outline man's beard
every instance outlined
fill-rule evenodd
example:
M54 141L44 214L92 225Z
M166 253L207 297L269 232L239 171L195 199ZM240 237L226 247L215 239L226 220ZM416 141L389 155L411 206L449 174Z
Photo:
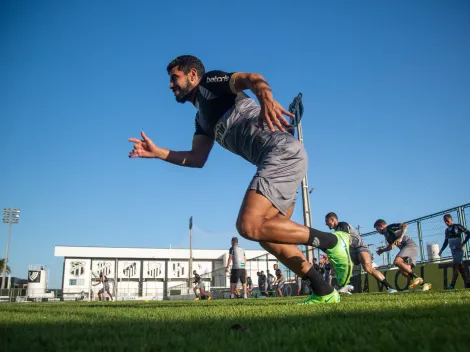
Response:
M183 104L188 101L191 100L194 87L191 86L188 80L185 87L178 86L173 89L175 90L179 90L179 92L175 97L176 101Z

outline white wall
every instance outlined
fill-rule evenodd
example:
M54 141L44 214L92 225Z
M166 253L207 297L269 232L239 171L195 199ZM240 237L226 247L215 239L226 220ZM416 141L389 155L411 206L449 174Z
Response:
M82 291L89 292L90 288L91 270L90 272L91 259L73 258L68 258L65 260L64 277L64 281L63 290L64 294L71 293L79 293Z

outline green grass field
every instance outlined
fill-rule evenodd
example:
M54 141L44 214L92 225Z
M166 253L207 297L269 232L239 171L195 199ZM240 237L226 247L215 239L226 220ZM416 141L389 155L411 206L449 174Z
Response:
M360 294L343 297L341 304L312 306L297 306L300 297L236 300L188 301L63 303L0 303L0 350L5 351L161 351L222 351L226 350L249 351L386 351L470 351L470 289L444 292L414 292L393 294ZM233 328L237 323L239 328Z

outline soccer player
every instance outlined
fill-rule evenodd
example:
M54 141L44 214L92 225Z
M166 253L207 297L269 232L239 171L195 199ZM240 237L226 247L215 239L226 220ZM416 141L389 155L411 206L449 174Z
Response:
M231 241L232 246L229 250L229 256L226 268L226 270L228 273L231 262L233 263L231 271L230 281L231 285L231 298L235 298L236 292L235 292L238 281L242 282L243 294L243 298L247 298L246 273L245 266L246 268L246 258L244 250L239 246L237 237L233 237Z
M432 288L431 284L426 282L420 277L412 271L412 268L416 266L416 260L418 253L418 247L416 244L406 233L408 225L404 223L396 223L388 225L383 219L379 219L374 223L374 227L380 234L384 235L385 239L389 244L387 247L377 249L376 253L380 255L384 252L392 250L396 245L400 250L394 260L394 265L399 268L403 276L411 280L412 280L409 286L412 289L420 285L424 292Z
M276 287L277 294L281 297L283 296L282 291L282 289L285 283L285 279L283 274L281 270L279 269L278 264L274 264L273 267L275 271L276 278L274 282L274 286Z
M203 281L202 281L201 277L197 272L196 270L193 270L194 277L194 281L193 282L195 285L193 289L193 290L195 294L195 300L206 299L211 300L211 297L206 293ZM199 289L199 293L197 292Z
M325 223L328 228L337 231L342 231L348 233L350 236L350 253L352 261L355 265L361 264L364 271L375 278L386 287L388 293L396 293L396 291L381 272L372 268L372 263L371 254L369 248L356 229L346 222L339 222L337 214L330 212L325 217Z
M263 271L261 271L258 276L258 287L261 295L266 296L268 295L267 290L266 284L267 282L267 278Z
M105 276L101 271L98 282L92 286L96 286L99 285L99 289L98 294L99 301L102 301L102 296L105 291L109 296L112 302L114 299L110 291L110 287L109 282L107 276Z
M460 272L466 288L470 288L469 276L463 265L463 248L470 238L470 231L461 225L454 223L451 214L446 214L443 218L447 228L445 231L445 239L441 249L440 248L439 257L446 248L449 245L453 259L453 274L451 283L446 289L454 289L456 281L460 270ZM462 234L466 235L464 242L462 244Z
M246 274L246 282L248 295L251 296L253 295L253 283L251 277Z
M205 165L215 140L224 148L256 166L256 171L247 188L236 223L237 230L244 238L255 241L295 273L310 280L313 294L304 304L339 302L340 298L336 290L326 283L307 260L297 245L307 245L320 248L326 252L335 267L339 283L348 282L352 271L352 264L349 257L349 236L341 232L327 233L298 224L290 220L294 207L297 190L307 170L308 160L304 145L286 130L297 124L300 118L283 108L273 97L272 89L261 74L254 73L214 71L207 72L199 59L190 55L176 57L167 67L171 89L178 103L192 103L197 110L195 118L195 132L190 151L174 151L157 146L142 130L141 139L129 138L134 145L130 158L156 158L179 166L201 168ZM243 91L250 90L258 99L259 105ZM284 116L292 119L290 124ZM298 106L303 109L299 101Z

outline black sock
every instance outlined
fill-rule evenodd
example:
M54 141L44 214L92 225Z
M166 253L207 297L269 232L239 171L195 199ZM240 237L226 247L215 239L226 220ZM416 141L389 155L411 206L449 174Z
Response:
M310 228L310 231L309 238L306 244L307 245L315 247L320 247L324 249L330 249L336 246L338 239L336 236L331 233L327 232L323 232L312 228Z
M393 288L391 284L390 284L386 278L383 278L385 279L380 282L386 287L389 288Z
M419 278L419 276L413 272L409 273L409 275L413 278Z
M320 296L328 295L328 294L332 293L334 289L328 284L314 267L315 266L312 266L307 273L303 278L305 280L309 279L308 280L310 281L310 285L313 292L314 293Z

